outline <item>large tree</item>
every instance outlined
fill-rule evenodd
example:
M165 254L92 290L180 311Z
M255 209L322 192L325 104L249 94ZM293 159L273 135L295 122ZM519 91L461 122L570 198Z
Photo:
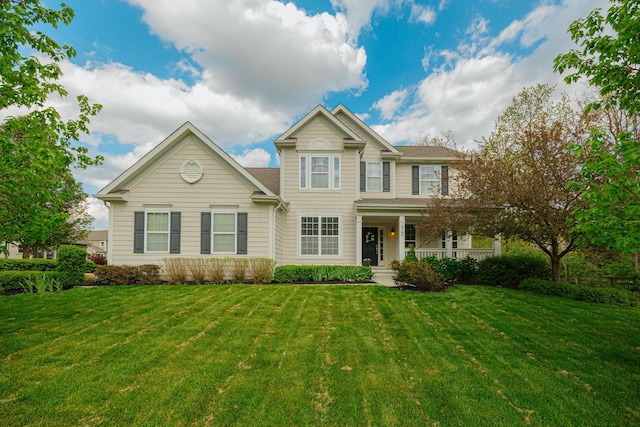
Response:
M427 208L422 228L432 238L448 230L465 232L471 229L476 233L490 236L500 233L505 237L516 237L534 243L550 257L554 281L560 280L560 259L575 248L576 234L573 229L573 211L581 202L579 193L574 189L567 188L567 184L577 179L579 175L578 161L569 148L571 144L586 137L587 118L571 106L568 97L563 95L559 102L552 101L553 89L546 85L538 85L523 90L497 119L491 136L482 142L478 152L468 153L455 167L456 172L452 174L452 190L456 191L457 199L436 198L432 206Z
M640 249L640 226L637 219L640 214L640 145L638 137L638 115L640 111L640 0L612 0L610 7L604 16L600 9L593 10L586 18L577 20L570 25L569 30L573 41L581 47L555 57L555 71L570 72L564 79L569 83L585 78L600 91L601 100L590 104L587 109L604 107L603 122L593 129L590 137L584 144L575 147L576 154L583 162L581 177L574 186L582 191L586 205L576 210L577 228L590 242L625 253L637 253Z
M49 25L55 29L61 24L68 25L73 18L73 10L64 4L57 10L45 7L37 0L1 0L0 5L0 115L5 115L8 108L16 108L23 114L18 117L8 117L0 125L0 177L2 181L0 192L0 239L7 241L18 241L36 245L50 243L52 236L59 232L63 224L71 223L74 209L81 191L72 176L72 169L101 163L102 157L89 157L87 148L77 144L80 133L88 133L89 119L100 111L101 105L91 105L85 96L77 96L79 115L74 119L64 120L56 109L46 104L51 96L65 97L68 91L57 82L62 75L60 62L75 56L75 50L71 47L57 43L52 37L40 31L34 31L35 27Z

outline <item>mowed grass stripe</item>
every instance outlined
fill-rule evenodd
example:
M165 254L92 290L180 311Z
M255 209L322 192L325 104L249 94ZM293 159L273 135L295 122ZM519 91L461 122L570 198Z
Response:
M509 290L463 286L439 294L421 294L380 287L352 286L164 286L148 287L86 289L46 295L21 295L0 299L0 417L11 425L88 425L111 424L148 425L515 425L626 425L640 422L638 310L594 305Z

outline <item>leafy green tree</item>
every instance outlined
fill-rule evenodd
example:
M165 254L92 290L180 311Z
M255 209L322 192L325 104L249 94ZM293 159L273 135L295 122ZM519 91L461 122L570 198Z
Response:
M640 111L640 0L613 0L605 16L599 8L591 12L587 18L576 20L569 27L572 39L580 48L558 56L554 63L555 70L560 72L571 71L564 79L569 83L575 82L584 77L600 91L601 100L591 103L587 108L604 106L608 118L592 131L590 137L583 145L576 145L575 152L583 162L580 180L573 185L582 192L587 205L576 210L577 230L581 232L588 241L625 253L640 251L640 230L638 223L640 208L640 175L638 171L640 164L640 151L638 139L638 115ZM620 117L627 118L621 122Z
M45 7L37 0L1 0L0 5L0 115L9 108L23 108L27 113L19 117L8 117L0 125L0 178L2 182L0 189L0 239L10 242L16 241L34 245L53 243L51 239L71 221L74 214L71 206L78 205L78 197L83 194L73 179L72 169L101 164L101 156L91 157L87 148L77 144L80 134L87 133L90 119L100 111L101 105L91 104L85 96L78 96L79 116L74 119L64 120L57 110L46 103L51 97L68 95L67 90L57 82L62 75L60 62L72 58L76 53L72 47L61 45L48 35L40 31L34 31L35 26L48 25L55 29L61 24L68 25L74 17L74 11L63 3L58 11Z
M573 49L566 53L557 56L554 61L554 69L560 73L571 72L563 79L568 83L576 82L584 77L593 86L598 88L603 99L616 105L621 109L631 112L640 112L640 0L613 0L605 16L600 9L595 9L585 18L574 21L568 29L572 39L581 49Z

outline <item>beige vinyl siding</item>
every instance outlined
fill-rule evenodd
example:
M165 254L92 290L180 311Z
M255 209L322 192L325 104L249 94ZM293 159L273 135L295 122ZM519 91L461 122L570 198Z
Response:
M269 256L269 205L255 205L251 199L252 190L235 174L223 166L223 163L214 157L209 150L205 150L195 137L188 137L173 154L129 189L128 202L114 202L110 205L113 210L113 241L110 241L112 256L109 263L138 265L148 263L160 263L162 258L169 257L216 256L200 254L200 213L211 211L212 206L233 206L233 211L248 213L248 256L264 257ZM152 209L152 205L171 205L168 209L174 212L181 212L181 254L133 254L133 240L134 212ZM203 176L197 183L189 184L182 179L179 172L182 165L189 160L197 160L203 168Z
M356 249L355 242L355 201L359 186L359 175L357 175L358 153L356 149L344 149L342 136L324 121L320 119L314 121L299 134L295 148L286 148L281 151L281 173L286 201L289 205L289 210L284 219L283 248L283 264L319 264L354 265ZM337 216L341 218L340 240L341 244L340 256L299 256L299 218L303 216L317 216L319 215ZM340 155L341 159L341 168L340 189L299 189L299 159L301 155L324 155L332 156ZM318 150L317 147L322 144L313 143L319 140L329 142L328 150Z
M398 198L420 198L429 197L431 196L419 195L412 195L412 164L406 163L398 163L396 166L396 177L397 179L396 194ZM455 180L456 170L449 166L449 195L454 196L457 190ZM444 163L438 163L438 165L442 165Z
M284 264L285 256L285 230L286 214L282 210L278 209L275 214L275 259L278 265Z

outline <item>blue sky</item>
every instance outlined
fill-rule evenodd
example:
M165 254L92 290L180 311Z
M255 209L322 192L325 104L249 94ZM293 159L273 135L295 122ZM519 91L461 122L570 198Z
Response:
M607 8L605 0L294 0L287 3L273 0L66 0L77 13L71 25L50 33L59 41L76 47L78 57L61 65L65 74L61 82L72 95L84 94L105 108L91 123L91 136L81 141L106 159L102 166L76 172L89 194L96 192L188 120L245 166L278 166L272 140L319 103L329 108L342 103L393 144L410 144L448 129L455 132L458 146L471 149L492 130L494 120L523 88L538 83L551 83L572 94L586 90L582 85L565 86L552 68L553 57L573 47L566 31L571 22L598 7ZM107 210L96 199L89 199L95 228L107 228ZM70 118L75 113L74 97L51 102ZM51 8L58 2L46 0Z

